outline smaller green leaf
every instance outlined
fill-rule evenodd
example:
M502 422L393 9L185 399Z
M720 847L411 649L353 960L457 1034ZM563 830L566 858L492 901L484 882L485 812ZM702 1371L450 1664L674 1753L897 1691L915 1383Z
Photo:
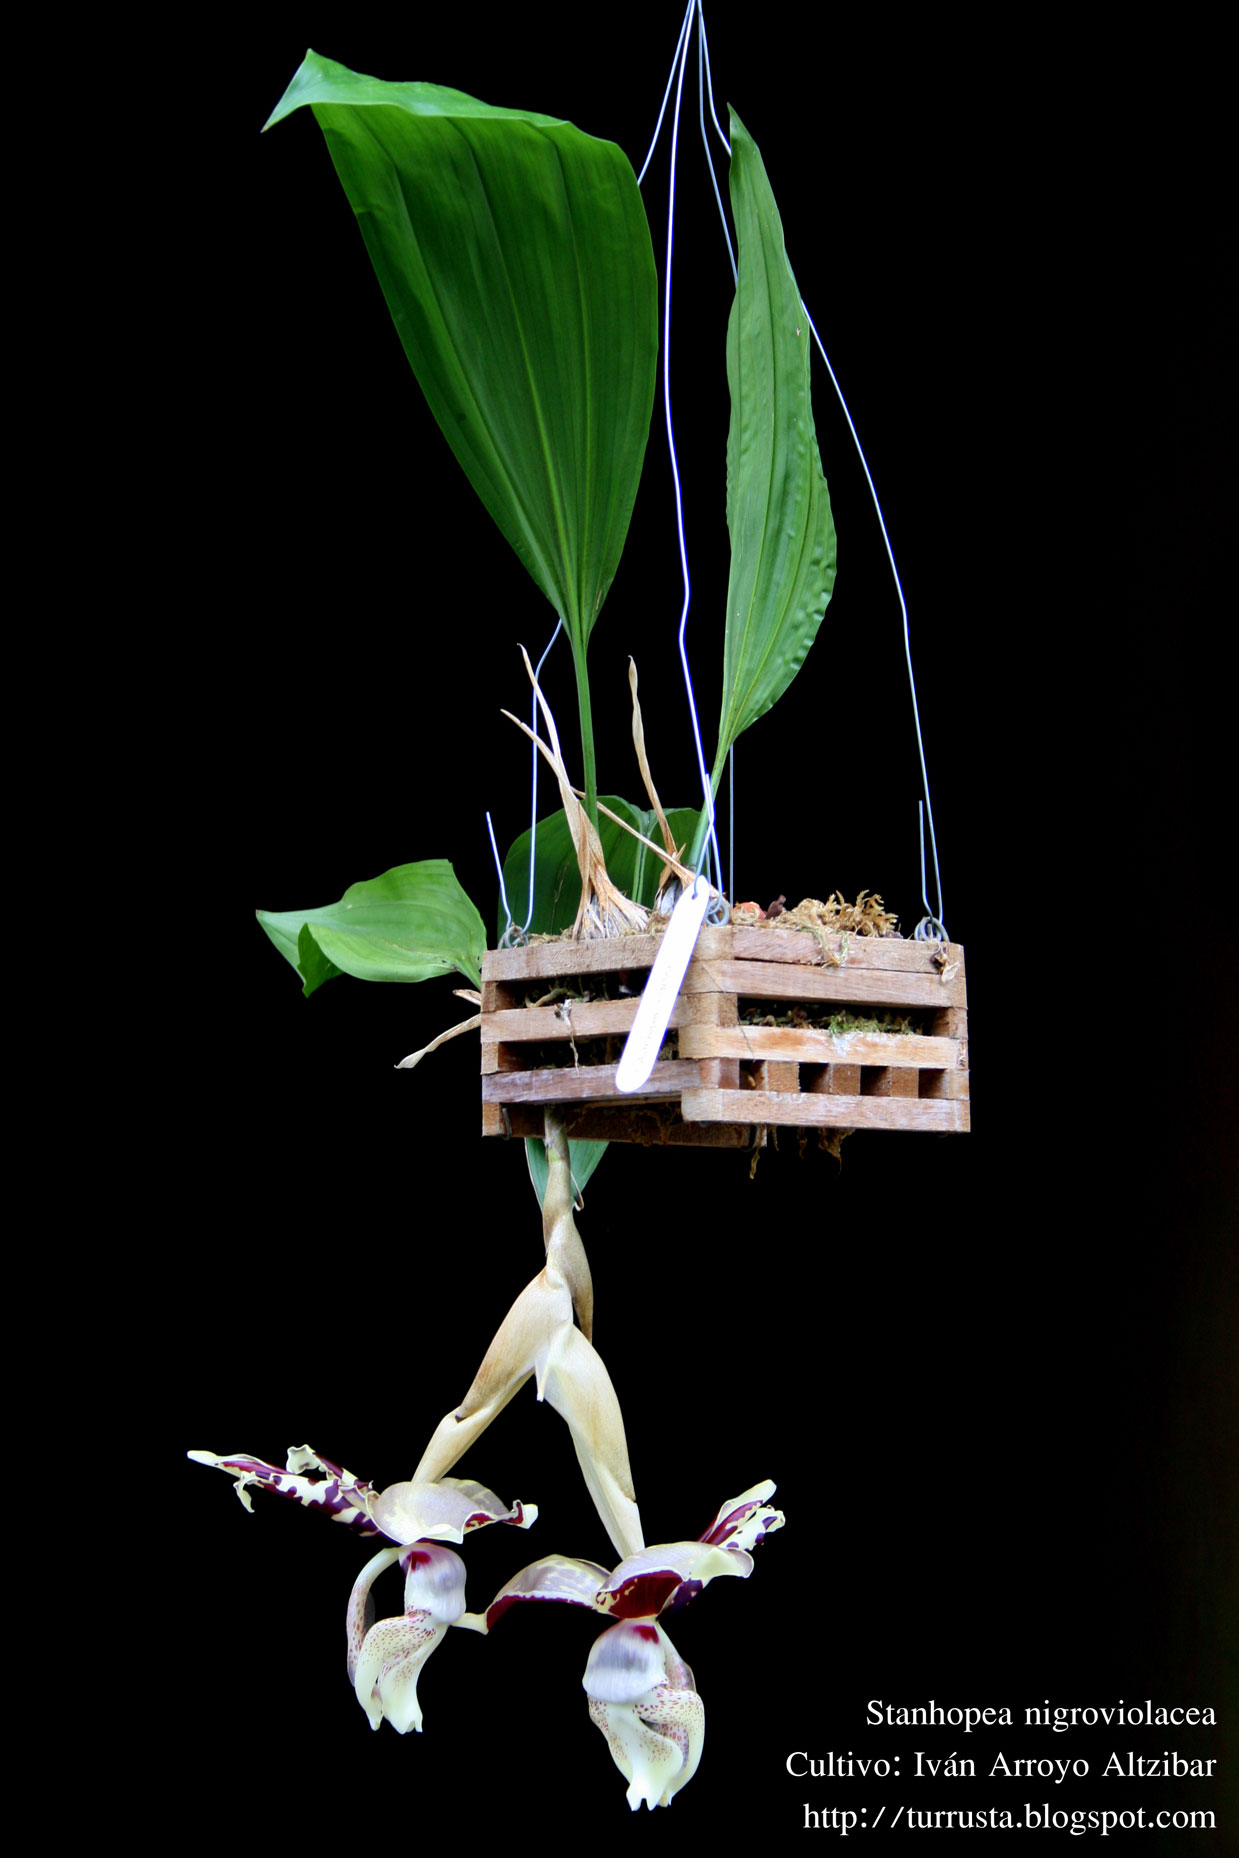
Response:
M534 881L535 909L528 928L534 933L559 933L573 924L580 899L579 869L565 813L561 809L538 823ZM636 840L622 826L600 813L599 832L609 877L629 898L647 905L653 904L663 859ZM504 862L504 882L514 921L523 926L528 907L530 833L524 832L512 846ZM615 796L602 796L601 802L656 844L662 843L656 816ZM679 808L668 812L668 823L677 847L691 843L698 821L697 809ZM501 903L499 914L500 934L506 925Z
M277 913L258 910L258 920L275 945L301 976L306 996L341 971L366 980L412 982L457 971L480 987L480 965L486 942L483 921L446 860L427 860L395 867L380 876L350 886L339 903L315 909Z
M576 1190L581 1193L597 1166L609 1144L605 1141L569 1139L569 1147L571 1171ZM544 1199L548 1170L544 1141L539 1138L526 1138L525 1145L530 1177L540 1206Z

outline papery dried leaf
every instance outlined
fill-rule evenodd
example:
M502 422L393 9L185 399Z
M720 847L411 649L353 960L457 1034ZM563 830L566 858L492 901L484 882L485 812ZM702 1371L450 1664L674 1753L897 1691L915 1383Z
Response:
M581 900L572 934L578 939L607 937L645 929L649 912L623 895L608 877L600 839L586 811L573 790L564 763L553 718L524 647L520 651L547 729L549 748L527 724L506 710L501 713L527 735L555 772L582 879Z
M480 1013L448 1029L429 1042L427 1046L399 1061L394 1068L413 1068L425 1057L447 1042L468 1031L480 1028L482 1017Z
M629 657L629 681L633 707L632 730L635 749L644 786L652 808L657 817L666 852L673 860L677 849L652 778L645 745L642 714L638 696L638 675L634 658ZM660 874L658 889L663 889L672 870L668 862Z

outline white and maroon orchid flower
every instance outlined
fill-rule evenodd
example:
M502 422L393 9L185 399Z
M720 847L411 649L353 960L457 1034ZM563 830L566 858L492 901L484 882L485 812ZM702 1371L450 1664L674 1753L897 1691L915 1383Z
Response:
M704 1736L704 1707L687 1664L679 1656L657 1617L682 1606L717 1575L748 1577L753 1568L752 1548L784 1524L784 1515L767 1504L776 1487L768 1480L724 1504L701 1538L642 1549L626 1557L611 1573L595 1563L563 1556L548 1556L524 1568L500 1589L484 1616L487 1631L516 1603L558 1601L579 1606L616 1622L594 1643L583 1680L592 1719L605 1736L617 1766L629 1782L627 1797L631 1809L667 1804L696 1771Z
M509 1509L486 1487L465 1479L397 1483L380 1492L304 1446L290 1449L285 1471L243 1453L224 1457L207 1452L189 1452L190 1459L222 1469L236 1479L238 1494L247 1509L252 1509L248 1488L257 1485L317 1509L362 1535L387 1537L389 1543L369 1560L354 1586L347 1609L348 1675L373 1730L386 1718L402 1734L423 1728L416 1681L423 1665L453 1623L485 1632L485 1621L465 1613L465 1563L442 1542L462 1543L467 1532L498 1521L527 1529L537 1517L537 1508L516 1503ZM375 1622L371 1590L379 1574L398 1561L405 1575L404 1614Z

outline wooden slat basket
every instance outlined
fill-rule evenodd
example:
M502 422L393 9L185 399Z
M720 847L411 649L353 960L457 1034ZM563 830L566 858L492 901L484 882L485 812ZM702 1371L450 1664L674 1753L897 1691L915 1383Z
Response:
M548 941L484 956L481 1037L484 1135L541 1135L546 1105L561 1106L573 1136L617 1141L748 1147L761 1127L962 1132L970 1128L964 949L958 944L735 926L703 929L671 1017L668 1039L644 1089L626 1097L615 1090L615 1069L660 938L638 935L602 941Z

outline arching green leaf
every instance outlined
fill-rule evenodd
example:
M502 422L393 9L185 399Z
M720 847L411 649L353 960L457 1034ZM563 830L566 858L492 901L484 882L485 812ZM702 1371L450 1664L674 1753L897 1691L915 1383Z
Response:
M564 621L578 661L616 569L630 520L649 427L658 346L655 270L648 226L630 163L621 150L551 116L493 107L440 85L379 82L309 52L267 127L304 105L312 107L356 216L402 343L437 422L489 512Z
M757 147L732 111L730 189L738 240L738 283L728 328L727 367L732 403L727 455L727 512L732 555L725 634L723 702L713 780L716 792L728 749L744 729L773 705L800 668L819 626L834 583L836 551L829 496L818 453L810 396L810 333L785 250L781 222Z
M427 860L396 867L376 878L351 885L339 903L315 909L277 913L258 910L258 920L277 948L300 974L306 996L340 971L367 980L412 982L456 971L479 987L481 958L486 946L484 923L446 860Z

